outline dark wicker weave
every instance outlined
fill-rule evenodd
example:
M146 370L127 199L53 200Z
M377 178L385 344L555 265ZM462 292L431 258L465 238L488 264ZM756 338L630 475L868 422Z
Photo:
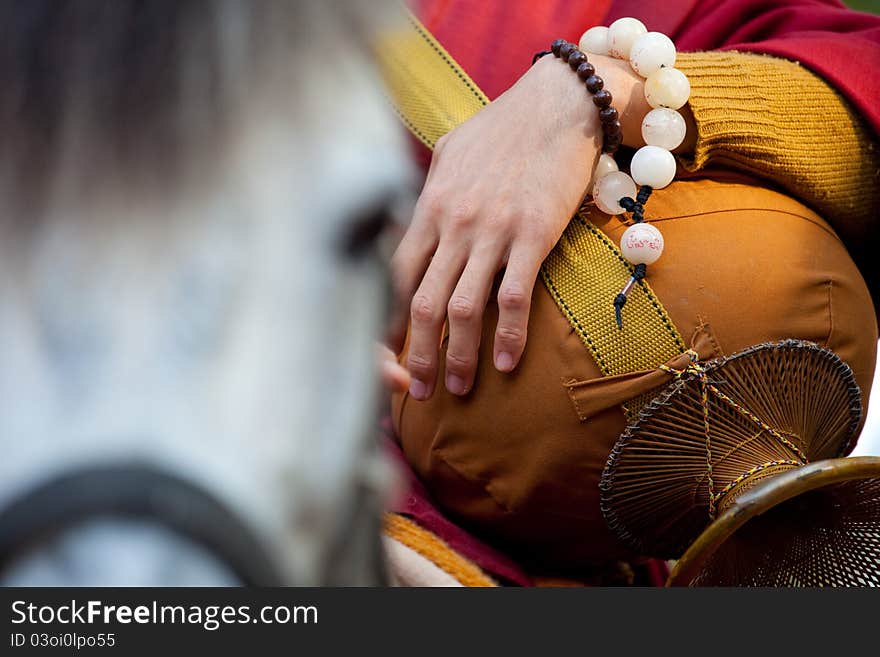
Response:
M611 453L601 481L603 512L608 523L628 545L641 554L665 558L677 558L711 522L710 489L718 494L738 479L743 479L715 503L719 514L749 489L803 463L840 456L851 451L861 415L860 394L851 370L835 353L810 343L792 340L763 345L703 365L705 380L736 403L736 408L710 393L708 397L712 470L708 468L702 380L695 372L685 372L641 411L637 422L623 433ZM777 436L764 429L742 411L748 411L777 432ZM797 449L780 440L780 435ZM754 468L764 468L746 476Z
M880 457L861 457L825 460L772 479L744 494L697 539L673 569L669 583L673 585L770 586L834 587L839 586L880 586Z

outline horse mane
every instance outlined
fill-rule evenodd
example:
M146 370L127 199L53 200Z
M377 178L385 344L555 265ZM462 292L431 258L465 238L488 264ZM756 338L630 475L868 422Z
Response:
M131 194L183 195L198 180L211 182L238 140L248 137L249 128L270 116L272 107L292 122L298 121L300 93L316 62L322 62L323 74L332 75L338 59L366 56L370 22L375 22L376 8L356 1L220 0L25 0L0 3L0 200L3 219L38 221L48 203L76 203L76 195L88 197L111 193L130 200Z

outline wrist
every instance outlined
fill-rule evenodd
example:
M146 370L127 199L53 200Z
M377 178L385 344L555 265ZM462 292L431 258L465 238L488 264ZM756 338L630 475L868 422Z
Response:
M589 100L589 95L566 64L551 56L546 56L536 62L523 77L518 84L526 82L533 86L530 90L533 100L545 112L552 117L553 132L552 137L560 137L573 140L572 146L579 144L592 153L601 147L601 130L597 108Z
M624 145L636 149L645 145L641 127L643 118L652 108L645 99L644 86L645 79L634 72L627 61L608 56L591 53L589 57L596 67L597 75L603 78L605 88L612 93L614 106L618 109L621 125ZM689 105L685 104L679 110L687 125L685 141L672 152L679 153L693 152L696 143L697 133L695 120Z
M632 71L628 62L611 57L590 53L590 61L594 63L597 73L604 80L605 88L613 95L613 105L618 109L623 137L623 144L629 147L638 148L645 145L641 132L641 123L646 114L652 109L645 99L644 88L644 79Z

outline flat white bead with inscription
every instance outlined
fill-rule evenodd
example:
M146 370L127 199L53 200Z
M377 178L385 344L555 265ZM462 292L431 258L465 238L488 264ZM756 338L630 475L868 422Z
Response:
M644 90L646 100L652 108L664 107L671 109L679 109L687 102L690 92L690 85L686 76L676 68L660 68L646 78Z
M647 185L655 189L661 189L669 185L674 178L676 170L676 164L674 156L667 150L656 146L648 145L639 149L632 158L630 168L632 178L638 186Z
M613 215L624 213L625 209L619 205L618 201L623 197L635 198L637 191L636 184L630 176L619 171L609 173L598 180L594 188L594 200L598 208L605 213Z
M623 233L620 243L622 255L631 263L635 265L641 264L650 265L657 261L662 254L664 247L663 237L659 230L651 224L639 223L631 226Z
M608 41L609 53L614 57L624 59L629 59L631 47L639 37L647 33L647 29L643 23L637 19L628 17L615 20L609 27Z
M609 44L608 42L609 28L602 26L597 26L587 30L581 37L579 41L579 49L584 52L592 53L602 55L609 55Z
M678 111L665 108L656 108L647 113L641 124L641 132L646 144L660 147L671 151L680 145L684 139L686 132L686 125L684 119Z
M600 156L595 169L594 180L598 181L602 177L608 174L619 170L617 163L611 155L602 153Z
M629 56L632 69L642 77L646 77L662 67L673 67L676 60L676 50L673 42L665 35L659 32L648 32L637 38L631 47Z

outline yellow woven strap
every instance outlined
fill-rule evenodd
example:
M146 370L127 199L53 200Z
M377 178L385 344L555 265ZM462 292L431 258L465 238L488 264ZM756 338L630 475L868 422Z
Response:
M686 350L684 343L666 311L644 279L631 292L625 308L625 319L622 329L617 327L614 316L613 300L634 271L612 241L582 215L578 214L570 223L560 241L542 265L542 276L548 289L562 311L593 356L601 372L607 376L654 368Z
M475 114L490 101L485 95L438 42L411 13L406 11L406 25L382 39L377 52L380 65L396 111L411 132L431 150L439 138Z
M542 277L551 294L606 376L654 368L685 351L686 346L662 305L645 281L640 281L627 300L623 330L617 328L614 318L613 300L632 274L632 269L609 238L584 217L577 215L542 267ZM474 114L489 102L486 96L416 18L407 12L407 25L382 42L378 55L397 112L416 137L431 149L440 137Z

